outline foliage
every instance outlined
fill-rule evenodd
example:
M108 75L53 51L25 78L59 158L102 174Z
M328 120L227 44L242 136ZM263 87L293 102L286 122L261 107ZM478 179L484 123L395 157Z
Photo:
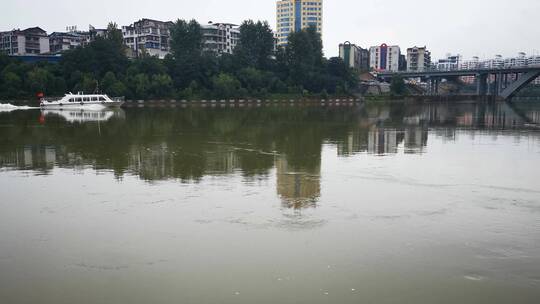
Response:
M395 75L392 78L390 86L390 90L391 94L396 95L405 95L407 90L406 87L405 83L402 77L398 76L399 75Z
M38 91L50 95L63 95L66 91L77 92L93 92L99 90L112 96L125 96L130 99L151 99L178 98L182 99L263 97L292 95L301 96L321 95L326 97L330 94L347 94L354 89L358 81L354 72L339 58L324 59L321 37L313 27L291 34L287 47L275 49L273 34L267 22L247 20L240 27L239 42L233 54L221 54L203 49L203 30L196 21L177 20L171 27L171 53L163 60L144 52L137 58L129 60L126 55L127 51L122 39L122 34L115 23L110 23L104 37L98 37L88 45L65 52L59 64L41 63L24 63L0 53L0 98L32 98Z
M268 69L271 65L271 58L273 54L274 42L274 35L268 23L260 21L256 22L249 20L243 23L240 27L240 36L239 43L235 51L235 53L239 61L242 66L253 67L259 69Z

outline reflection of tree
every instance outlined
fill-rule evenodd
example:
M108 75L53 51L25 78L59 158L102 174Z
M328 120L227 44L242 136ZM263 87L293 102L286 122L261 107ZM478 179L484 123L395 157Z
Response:
M434 129L433 134L450 140L454 140L456 126L470 128L513 128L523 124L511 109L498 105L469 104L463 105L436 104L420 105L392 105L373 105L362 108L272 107L235 109L227 108L206 109L200 108L128 109L124 119L114 117L105 122L68 123L60 116L48 116L45 125L38 124L39 111L19 111L0 114L0 167L10 167L47 172L55 166L70 168L88 167L111 170L119 177L125 174L134 174L145 180L177 179L184 181L199 181L207 175L242 174L244 178L268 178L272 168L278 167L278 191L286 203L294 207L309 206L320 194L321 155L323 143L336 145L340 157L362 153L390 154L399 152L402 145L406 153L422 153L428 141L428 128ZM528 106L521 112L533 118L537 117L538 108Z

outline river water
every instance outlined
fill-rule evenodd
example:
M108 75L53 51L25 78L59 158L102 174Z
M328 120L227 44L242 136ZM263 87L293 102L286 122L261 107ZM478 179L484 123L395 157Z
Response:
M505 104L325 106L278 105L242 107L182 107L130 108L118 111L16 111L0 113L0 294L1 303L398 303L539 303L540 295L540 128L540 104L524 103L511 106Z

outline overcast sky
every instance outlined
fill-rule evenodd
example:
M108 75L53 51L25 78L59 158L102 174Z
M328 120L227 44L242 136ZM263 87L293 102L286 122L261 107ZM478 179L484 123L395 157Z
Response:
M413 46L426 46L432 51L434 59L441 58L447 53L460 53L467 59L473 56L489 58L497 54L514 57L520 50L530 54L540 54L540 27L538 23L540 12L540 0L355 0L325 0L323 37L326 57L337 56L338 44L347 40L364 47L383 43L400 45L404 49ZM77 25L79 29L87 29L90 23L98 28L105 27L110 20L122 25L128 25L141 18L149 18L161 20L196 19L203 24L209 21L239 23L245 19L266 20L275 28L275 0L206 0L202 1L174 0L133 0L129 1L103 0L80 1L68 0L10 0L1 4L0 31L35 26L39 26L49 32L65 30L66 26Z

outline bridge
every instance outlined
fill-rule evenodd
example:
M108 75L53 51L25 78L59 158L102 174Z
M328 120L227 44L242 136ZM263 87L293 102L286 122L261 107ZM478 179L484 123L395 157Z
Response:
M524 87L540 76L540 65L531 66L504 68L495 68L487 69L483 68L471 69L441 70L402 71L396 72L385 71L377 73L377 77L384 80L389 80L394 77L398 76L406 79L419 78L429 83L430 94L437 95L439 92L439 86L442 80L454 81L461 77L470 76L474 76L476 80L476 94L479 96L495 96L507 100L512 98Z

